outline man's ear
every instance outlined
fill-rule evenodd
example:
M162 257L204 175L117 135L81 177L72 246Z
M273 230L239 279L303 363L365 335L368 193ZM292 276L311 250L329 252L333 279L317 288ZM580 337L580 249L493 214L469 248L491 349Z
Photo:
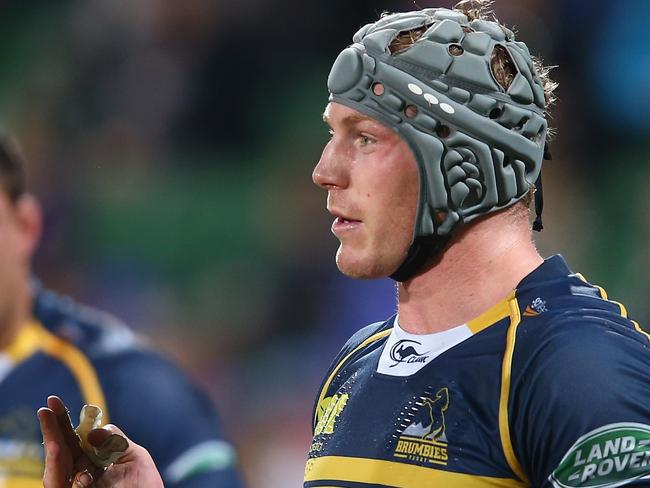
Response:
M42 213L41 206L37 198L27 193L20 196L15 203L17 221L21 232L23 247L23 252L28 259L32 257L40 240L42 231Z

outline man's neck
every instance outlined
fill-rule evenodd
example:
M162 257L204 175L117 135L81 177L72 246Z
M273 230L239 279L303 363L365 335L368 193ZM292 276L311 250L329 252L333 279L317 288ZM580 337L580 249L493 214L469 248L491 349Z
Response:
M443 331L470 321L506 297L522 279L540 265L543 261L535 249L526 220L514 221L506 211L469 225L457 239L427 271L399 285L399 308L400 326L409 333L424 334Z
M8 309L3 310L3 314L0 318L0 351L5 350L14 340L20 331L27 323L31 316L32 293L29 284L25 284L24 289L17 293L14 301Z

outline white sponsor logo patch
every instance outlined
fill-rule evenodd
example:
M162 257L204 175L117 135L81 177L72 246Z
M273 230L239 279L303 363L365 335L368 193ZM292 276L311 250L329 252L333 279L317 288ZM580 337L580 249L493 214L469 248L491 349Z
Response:
M401 329L396 319L393 329L387 340L381 355L377 369L378 373L394 376L409 376L416 373L434 359L447 350L472 336L472 332L465 324L439 333L418 335L409 333Z
M636 423L614 423L596 429L579 438L565 455L559 465L548 478L556 488L570 488L575 487L588 488L612 488L624 485L635 480L650 478L650 426Z

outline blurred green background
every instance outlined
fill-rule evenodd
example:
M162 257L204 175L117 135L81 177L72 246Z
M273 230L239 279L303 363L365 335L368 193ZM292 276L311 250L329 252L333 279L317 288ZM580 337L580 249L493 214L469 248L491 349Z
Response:
M358 28L386 11L416 9L412 1L348 1L190 0L7 0L0 2L0 127L18 138L29 160L29 187L42 199L46 214L45 234L34 267L46 285L116 314L185 366L212 395L241 454L243 470L250 485L268 488L299 486L310 436L310 407L326 366L348 336L363 324L384 318L396 308L392 281L356 282L338 275L333 259L337 241L330 234L324 194L311 183L311 171L328 136L320 115L328 98L325 83L330 64ZM552 146L553 159L544 168L545 230L536 238L542 254L563 253L571 265L623 303L642 325L650 325L650 256L649 149L650 123L650 1L496 0L495 11L547 64L558 65L552 76L560 82L552 123L558 130ZM452 6L453 1L419 2L419 7Z

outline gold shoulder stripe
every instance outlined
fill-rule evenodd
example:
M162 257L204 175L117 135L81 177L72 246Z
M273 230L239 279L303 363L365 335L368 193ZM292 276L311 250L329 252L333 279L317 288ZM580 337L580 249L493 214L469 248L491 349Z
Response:
M636 330L648 338L649 342L650 340L650 334L642 329L641 327L636 321L632 320L631 320Z
M510 313L509 302L510 295L505 299L504 299L486 311L476 318L470 321L467 325L474 335L475 334L501 320L509 316Z
M514 479L476 476L397 462L373 459L349 457L327 456L308 460L305 471L305 482L328 480L324 486L331 486L332 481L340 481L348 483L363 483L373 487L378 485L396 488L418 488L434 486L449 488L483 488L487 486L498 488L522 488L526 485Z
M41 348L44 353L60 361L70 370L77 381L81 390L83 400L88 404L93 404L100 407L103 412L103 423L106 424L110 422L109 415L104 395L95 370L92 364L84 354L75 346L54 335L42 326L39 326ZM55 394L58 392L51 392Z
M602 299L615 304L619 307L620 311L620 315L627 319L627 311L625 307L622 303L609 299L606 290L602 287L598 285L591 283L580 273L576 273L580 280L581 280L587 284L597 288Z
M605 300L618 306L620 310L620 314L621 316L630 320L634 326L635 330L644 335L650 342L650 334L643 330L640 325L636 321L629 319L627 310L625 306L621 303L617 301L611 300L608 297L608 295L604 288L598 285L593 284L587 281L585 277L581 274L577 272L577 276L586 283L596 287L599 291L601 298Z
M360 344L349 353L335 366L324 385L321 391L318 399L317 406L320 406L333 379L346 361L355 353L364 347L390 334L392 328L391 328L375 334L369 337ZM319 408L316 408L316 417L314 420L314 426L317 425Z
M39 327L35 322L31 321L21 327L16 336L9 346L4 351L13 362L18 363L29 357L40 349L40 336L41 336Z
M510 296L508 301L509 305L511 319L506 338L506 346L503 357L501 386L499 408L499 428L501 441L505 457L508 464L517 477L528 485L530 484L517 458L512 445L509 424L509 415L508 410L511 381L512 362L514 353L517 329L521 319L519 307L514 291Z

